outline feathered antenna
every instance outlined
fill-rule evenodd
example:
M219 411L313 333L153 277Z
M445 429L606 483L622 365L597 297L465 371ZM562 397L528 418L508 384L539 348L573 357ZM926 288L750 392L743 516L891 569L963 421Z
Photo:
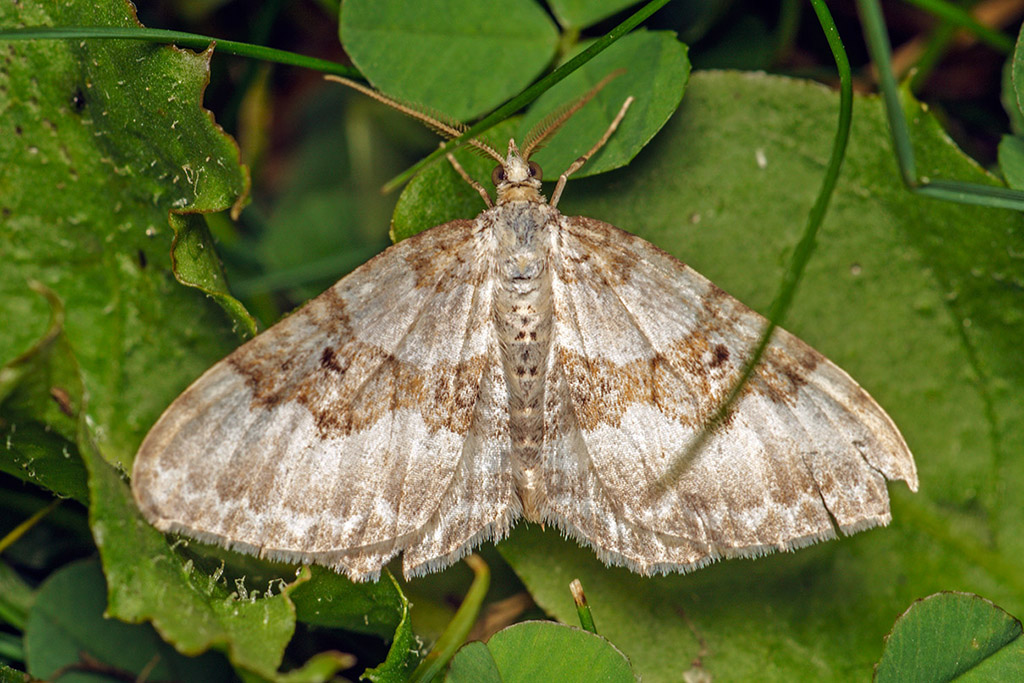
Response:
M521 152L523 159L529 159L532 153L540 149L552 135L558 131L562 125L586 104L613 79L625 73L625 69L618 69L605 77L586 93L576 100L562 105L533 126L524 138Z
M396 100L362 84L343 77L328 74L325 79L343 84L360 92L426 125L440 135L448 139L455 139L469 128L464 124L434 111L426 111L424 107ZM504 158L491 147L482 141L472 138L464 141L483 154L490 157L500 163L504 163Z

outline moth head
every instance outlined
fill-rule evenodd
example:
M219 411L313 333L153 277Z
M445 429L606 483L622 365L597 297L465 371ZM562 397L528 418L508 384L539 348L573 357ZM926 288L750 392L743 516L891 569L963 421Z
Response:
M535 162L531 161L522 154L517 147L515 141L510 139L506 158L492 171L492 181L495 185L498 205L511 201L524 201L543 202L544 200L540 193L542 176L541 167Z

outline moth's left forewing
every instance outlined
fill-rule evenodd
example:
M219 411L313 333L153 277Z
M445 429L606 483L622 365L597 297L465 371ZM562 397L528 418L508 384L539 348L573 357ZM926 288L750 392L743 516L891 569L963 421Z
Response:
M639 571L696 567L714 557L759 554L771 549L794 548L835 534L832 519L847 533L890 520L885 478L902 478L916 489L916 474L910 453L891 420L849 376L791 334L779 332L731 414L693 458L680 467L678 461L725 397L762 332L765 320L682 263L644 241L601 222L583 218L565 218L551 257L555 330L551 359L551 382L563 379L584 454L612 505L646 540L623 548L621 535L600 534L595 542ZM679 558L703 552L696 560L680 563ZM659 494L671 472L671 486ZM567 514L563 506L553 516Z

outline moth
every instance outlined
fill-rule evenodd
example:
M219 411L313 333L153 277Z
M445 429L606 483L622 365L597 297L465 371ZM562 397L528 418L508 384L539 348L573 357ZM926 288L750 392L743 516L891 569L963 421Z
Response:
M449 157L458 172L480 192L489 207L473 220L450 221L394 245L209 369L172 403L145 438L133 466L132 489L141 512L155 527L276 560L326 565L356 580L372 580L400 552L406 578L445 568L485 541L503 539L519 518L551 526L593 549L602 561L646 574L693 570L714 560L796 548L891 521L886 479L900 479L917 490L915 463L894 422L850 376L798 338L780 329L725 419L708 426L765 329L766 320L669 254L635 236L593 218L563 216L556 207L567 179L611 136L632 100L628 100L601 140L560 177L549 202L541 193L541 168L529 158L598 88L551 118L519 148L512 140L504 157L479 139L469 143L495 160L495 201ZM463 130L352 82L342 81L454 137Z

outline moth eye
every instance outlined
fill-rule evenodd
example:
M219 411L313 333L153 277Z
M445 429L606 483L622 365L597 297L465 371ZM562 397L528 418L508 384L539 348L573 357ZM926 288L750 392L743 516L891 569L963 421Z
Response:
M542 170L540 165L533 161L529 161L529 168L530 176L539 180L543 179L542 178Z
M496 186L505 181L505 175L503 166L496 166L493 171L491 177L492 183Z

